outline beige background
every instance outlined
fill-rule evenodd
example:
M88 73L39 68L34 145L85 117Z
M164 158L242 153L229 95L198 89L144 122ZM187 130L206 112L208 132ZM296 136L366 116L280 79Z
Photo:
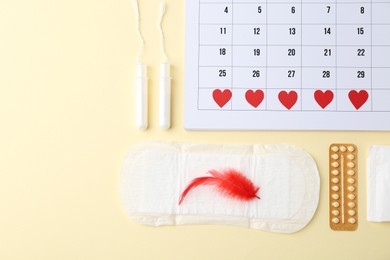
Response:
M143 60L149 65L150 87L150 130L140 131L134 127L134 68L139 42L136 36L134 15L130 0L17 0L0 0L0 259L239 259L390 259L390 223L375 224L366 222L366 161L368 147L373 144L390 144L390 133L354 132L191 132L183 130L184 16L184 1L169 0L165 23L167 42L167 52L173 66L173 128L168 131L159 130L157 124L157 86L158 66L162 59L159 34L156 26L159 9L159 0L143 0L140 6L143 18L142 29L147 43ZM289 235L272 234L257 230L220 226L144 227L130 220L121 208L118 197L118 183L121 164L127 150L136 143L148 140L158 140L215 143L287 143L299 145L311 153L318 164L322 182L319 208L310 224L302 231ZM359 192L360 223L357 232L332 232L328 224L327 150L329 143L352 142L358 146L360 163Z

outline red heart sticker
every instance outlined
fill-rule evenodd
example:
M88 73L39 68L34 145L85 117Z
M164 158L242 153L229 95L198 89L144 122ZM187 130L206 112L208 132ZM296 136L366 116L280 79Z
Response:
M254 90L249 90L245 93L245 97L248 103L254 107L256 108L260 105L264 98L264 92L261 90L252 91Z
M219 89L215 89L213 92L213 97L214 101L218 104L218 106L222 108L231 98L232 96L232 92L228 89L224 89L226 90L222 91Z
M356 109L357 110L358 110L365 104L368 99L369 96L366 90L361 90L358 92L355 90L353 90L349 92L348 96L351 102Z
M288 92L284 91L281 91L278 96L280 102L289 110L294 106L296 102L298 97L297 92L293 91Z
M331 103L334 97L334 93L332 91L328 90L324 92L320 90L316 90L318 91L315 91L314 96L316 101L321 108L324 109Z

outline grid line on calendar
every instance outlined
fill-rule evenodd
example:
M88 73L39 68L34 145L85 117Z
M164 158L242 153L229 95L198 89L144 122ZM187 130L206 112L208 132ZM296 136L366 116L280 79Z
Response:
M265 52L266 60L266 65L265 72L266 70L265 77L265 86L264 88L266 92L267 95L268 93L268 24L266 24L266 54ZM268 109L268 99L265 99L265 108ZM266 0L265 7L266 5L266 11L268 8L268 1L270 0ZM266 12L266 22L268 19L268 12Z
M235 23L235 25L275 25L275 26L282 25L299 25L297 26L303 25L300 23ZM202 23L199 25L233 25L230 23ZM325 23L328 25L355 25L355 23ZM305 25L309 26L313 25L314 26L318 25L322 25L322 23L305 23ZM371 25L371 23L360 23L360 25ZM380 25L387 25L385 24L377 24Z
M380 47L386 47L390 45L376 44L369 45L365 44L358 44L352 45L353 44L346 45L348 44L342 46L345 47L355 47L359 46L363 47L367 46L369 47L373 46ZM266 44L255 44L257 45L251 44L235 44L235 46L255 46L264 47L268 45ZM316 44L318 45L310 44L304 44L302 45L294 45L296 46L309 47L324 46L324 44ZM201 44L198 46L206 46L204 47L211 46L221 46L221 44ZM286 46L293 46L290 44L275 44L271 46L281 46L279 47Z
M337 44L337 27L336 27L335 42L336 57L335 58L335 67L338 68L338 55L339 48ZM335 6L335 22L336 26L338 25L338 19L337 21L338 14L337 3ZM337 70L335 74L336 90L338 90L339 89L337 84L338 80L338 75ZM335 103L336 109L338 106L338 100L336 96Z
M289 113L299 113L303 111L301 110L287 110L289 111L278 109L269 109L265 110L261 109L237 109L237 111L257 112L262 111L282 112ZM324 112L336 113L341 112L354 114L356 111L346 110L338 109L340 110L328 110ZM230 111L230 109L226 109L222 110L217 108L211 108L203 109L201 108L197 110L204 111ZM318 112L321 110L319 109L307 109L302 112ZM389 112L389 110L375 110L375 112L381 112L379 113ZM357 111L359 113L371 113L371 111Z
M234 65L234 51L233 47L234 31L234 0L232 0L232 4L231 13L232 18L231 20L232 30L231 35L232 33L231 42L231 47L232 45L231 52L231 86L232 91L234 87L233 83L234 81L234 75L233 71ZM233 100L232 98L230 105L230 110L233 110Z
M302 96L303 77L303 66L302 62L303 58L303 50L299 53L301 53L300 57L301 61L300 66L300 75L301 73L300 84L301 89L300 92L300 96ZM303 36L303 24L302 26L303 20L303 12L301 11L300 21L301 39L300 46L302 50ZM303 105L303 101L301 97L300 99L300 106L302 109ZM301 0L300 5L302 11L302 0Z
M372 50L373 40L373 35L372 33L373 29L372 25L373 19L372 6L372 2L371 0L370 15L370 20L371 26L370 30L371 34L370 33L371 41L371 48ZM373 93L373 78L372 80L373 74L373 64L372 59L373 55L371 55L370 60L371 66L370 70L371 78L371 93ZM374 99L372 95L371 100L371 111L373 111L373 105Z
M358 1L354 2L342 1L333 1L314 2L312 1L305 1L287 2L289 1L281 2L277 1L279 2L269 3L274 5L283 4L288 4L301 3L307 5L325 4L329 4L334 3L350 5L357 4L372 4L373 2L377 4L387 4L390 2L386 1ZM201 2L199 3L203 5L222 4L227 4L232 3L233 0L229 1L221 2L215 2L209 1L211 2ZM265 4L268 2L266 1L257 1L253 2L238 2L241 4Z
M200 49L200 37L201 33L200 26L201 22L200 19L201 15L200 17L201 7L200 9L201 4L199 0L198 11L198 30L197 34L198 38L198 42L197 46L198 50L197 60L198 64L197 75L198 83L200 80L200 65L199 67L200 62L200 58L201 54ZM198 84L197 95L197 107L199 110L200 106L200 89Z

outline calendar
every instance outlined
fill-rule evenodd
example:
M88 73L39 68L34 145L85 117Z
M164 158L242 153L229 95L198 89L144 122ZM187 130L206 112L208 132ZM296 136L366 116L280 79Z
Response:
M185 129L227 130L390 130L390 0L186 0L185 84Z

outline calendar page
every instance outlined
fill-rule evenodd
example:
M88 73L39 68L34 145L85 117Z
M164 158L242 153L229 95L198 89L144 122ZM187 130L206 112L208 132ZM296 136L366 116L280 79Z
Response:
M267 130L390 130L390 0L213 0L186 0L185 101L185 129Z

